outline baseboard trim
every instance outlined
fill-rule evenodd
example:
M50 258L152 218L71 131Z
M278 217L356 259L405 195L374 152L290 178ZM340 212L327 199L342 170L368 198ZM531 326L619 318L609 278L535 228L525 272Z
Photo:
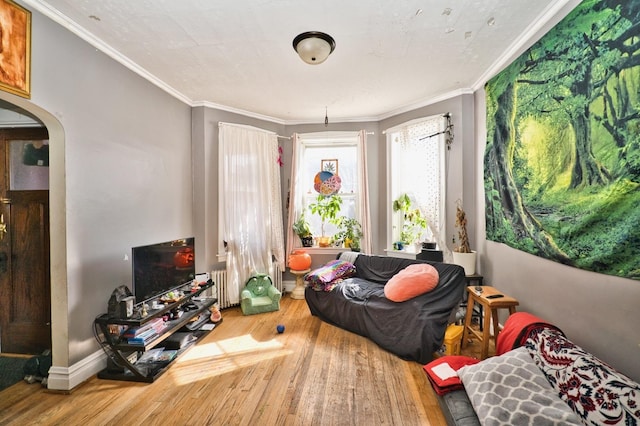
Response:
M283 287L284 291L289 293L292 292L295 287L295 281L289 280L283 280Z
M47 383L48 390L63 391L71 391L77 386L83 383L94 376L100 371L106 368L106 355L101 349L69 367L63 367L53 366L50 368Z

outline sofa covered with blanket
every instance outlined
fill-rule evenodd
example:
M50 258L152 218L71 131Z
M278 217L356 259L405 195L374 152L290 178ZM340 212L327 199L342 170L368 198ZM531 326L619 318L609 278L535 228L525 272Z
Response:
M334 261L307 274L306 281L305 298L311 313L326 322L369 338L385 349L404 359L417 361L423 364L433 359L433 353L440 349L450 317L461 301L466 284L464 269L458 265L382 256L375 256L345 252Z
M464 356L444 356L425 365L424 370L439 398L445 417L449 425L505 425L509 424L562 425L640 425L640 385L570 341L559 328L525 312L518 312L508 318L498 338L495 356L482 361Z

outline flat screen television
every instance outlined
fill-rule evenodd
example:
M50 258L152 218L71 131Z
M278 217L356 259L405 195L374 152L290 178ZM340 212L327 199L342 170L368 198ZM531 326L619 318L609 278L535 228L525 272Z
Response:
M133 288L133 293L137 303L141 303L156 298L190 282L195 278L195 257L194 236L165 242L132 248Z

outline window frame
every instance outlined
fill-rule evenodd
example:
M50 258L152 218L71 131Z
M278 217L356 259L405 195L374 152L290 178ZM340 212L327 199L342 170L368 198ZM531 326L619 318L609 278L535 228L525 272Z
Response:
M310 202L314 202L318 192L309 193L305 192L303 187L300 183L300 172L305 155L305 150L309 147L330 149L339 146L344 146L353 147L355 151L356 172L354 177L357 181L355 187L357 188L354 192L344 193L340 192L338 193L343 199L343 204L341 207L341 211L345 204L344 202L345 198L352 198L354 207L354 217L362 224L363 220L359 200L362 195L362 189L359 184L358 179L358 171L361 166L360 162L365 160L359 155L359 132L355 131L331 131L327 132L322 132L302 133L298 134L300 144L300 148L298 152L296 176L297 187L292 191L291 198L292 207L294 210L294 221L298 218L301 211L305 204L304 199L306 196ZM300 240L296 235L292 247L296 249L302 248L311 253L316 252L326 254L336 254L345 250L344 247L331 246L327 247L321 247L314 241L314 247L302 247ZM308 207L304 210L307 220L311 214ZM336 155L330 155L326 158L334 160ZM314 238L321 236L314 232ZM333 237L336 232L327 235Z
M393 248L394 240L394 227L401 227L402 221L397 212L393 211L393 201L404 192L399 190L396 175L394 171L393 143L394 135L407 130L410 127L430 122L435 122L437 127L434 132L415 138L419 140L427 140L437 144L439 155L437 162L439 169L439 200L437 212L437 223L433 224L431 219L428 219L428 228L427 235L432 234L432 240L436 241L439 250L446 250L446 241L447 229L446 225L447 203L446 179L449 148L448 133L452 129L448 128L447 114L440 114L431 116L414 119L385 130L386 138L387 182L387 224L386 247L385 252L398 252ZM401 252L412 254L421 251L413 247L409 247Z

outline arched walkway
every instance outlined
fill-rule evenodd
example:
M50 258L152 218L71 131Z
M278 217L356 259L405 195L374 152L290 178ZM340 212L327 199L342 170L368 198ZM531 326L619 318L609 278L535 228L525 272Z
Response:
M65 168L65 141L64 130L58 119L50 113L29 100L4 92L0 92L0 98L23 109L39 119L46 127L49 133L50 155L49 177L50 181L49 197L50 213L51 301L51 320L53 367L69 368L69 347L67 334L68 326L67 260L66 255L66 191Z

